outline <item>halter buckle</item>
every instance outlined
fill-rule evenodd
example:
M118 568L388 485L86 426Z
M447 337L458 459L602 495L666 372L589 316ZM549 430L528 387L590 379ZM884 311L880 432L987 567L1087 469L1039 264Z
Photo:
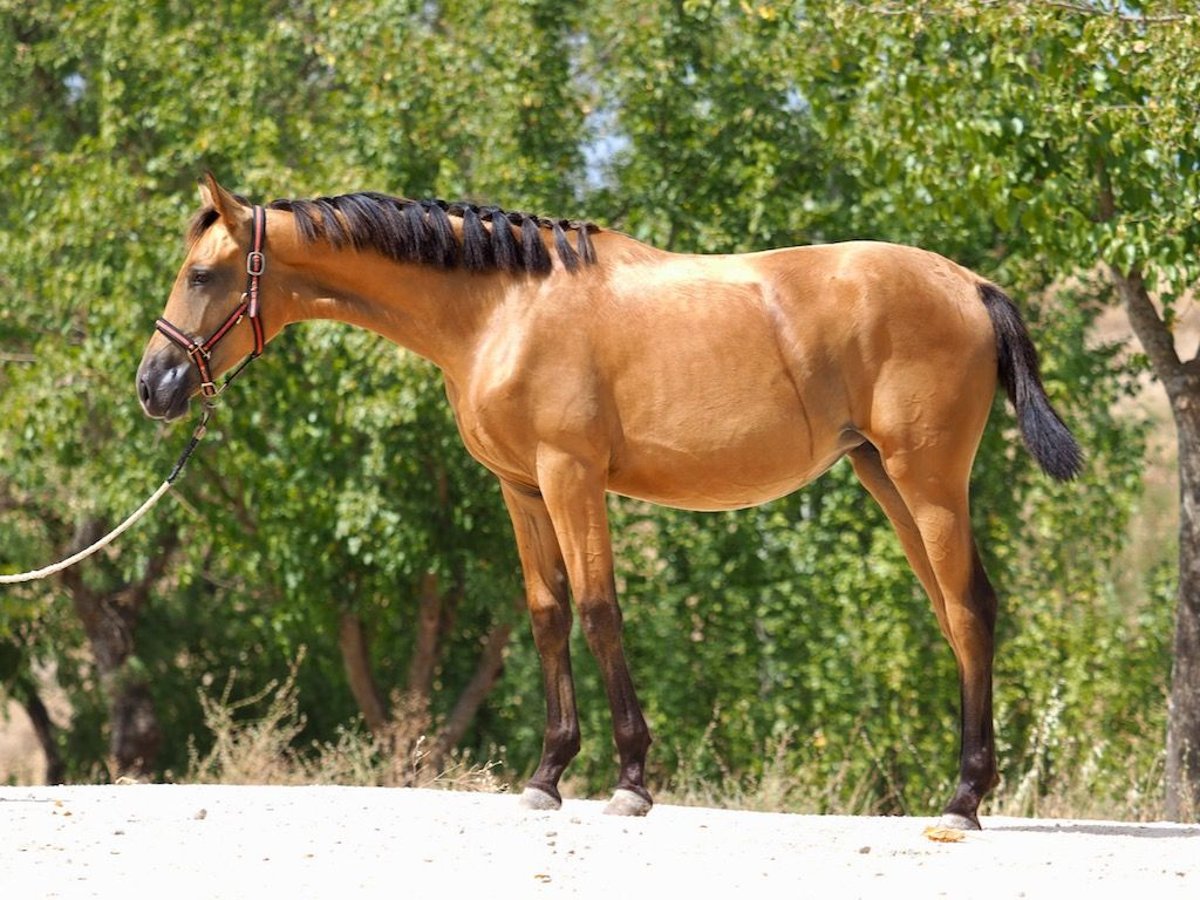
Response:
M259 277L265 272L265 254L257 250L253 250L248 253L246 269L248 275L252 277Z

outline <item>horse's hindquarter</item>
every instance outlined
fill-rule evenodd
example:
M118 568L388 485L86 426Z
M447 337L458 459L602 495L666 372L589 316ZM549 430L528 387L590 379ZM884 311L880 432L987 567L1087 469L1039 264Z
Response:
M918 447L951 446L969 462L990 410L997 379L994 332L986 309L978 294L978 276L937 254L907 246L872 242L852 242L760 254L761 265L777 288L784 321L792 324L809 320L819 324L819 333L796 332L795 364L803 365L806 357L829 353L848 402L850 425L885 453L905 454Z

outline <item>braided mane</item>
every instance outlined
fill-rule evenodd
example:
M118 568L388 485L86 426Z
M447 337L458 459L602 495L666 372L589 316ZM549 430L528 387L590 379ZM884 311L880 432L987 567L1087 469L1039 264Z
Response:
M555 251L566 270L572 272L596 261L590 234L600 230L592 223L577 220L551 219L524 213L507 212L497 207L432 199L415 201L370 191L310 200L275 200L266 207L293 213L300 238L307 242L325 241L336 249L372 250L395 261L421 263L449 269L460 267L473 272L495 271L544 275L552 270L552 261L542 231L550 231ZM210 208L198 212L189 229L189 241L194 241L214 223L218 215ZM456 235L449 219L453 216L461 219L461 233ZM567 235L572 231L575 236L574 247Z

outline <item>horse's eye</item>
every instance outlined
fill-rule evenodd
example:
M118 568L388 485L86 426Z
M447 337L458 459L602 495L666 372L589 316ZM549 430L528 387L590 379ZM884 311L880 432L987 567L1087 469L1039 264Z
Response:
M196 269L191 272L189 278L189 283L193 286L199 286L209 283L211 279L211 272L203 269Z

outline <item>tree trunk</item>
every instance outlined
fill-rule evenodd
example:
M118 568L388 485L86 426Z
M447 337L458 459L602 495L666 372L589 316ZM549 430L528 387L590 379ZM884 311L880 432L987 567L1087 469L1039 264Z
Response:
M81 587L72 591L73 602L88 638L100 685L108 702L110 731L109 740L109 769L113 779L121 777L146 778L152 773L162 741L162 736L146 678L138 670L134 656L133 634L136 623L136 611L123 602L121 595L112 596L96 593Z
M483 645L479 661L472 679L464 688L441 730L431 752L428 763L435 772L441 769L446 756L461 742L483 702L491 691L503 670L504 657L512 629L510 624L499 624L492 628Z
M29 684L24 684L19 687L23 706L29 718L44 756L46 765L45 776L47 784L56 785L64 782L66 770L65 765L54 738L54 727L46 707L33 685L31 677Z
M1171 681L1168 706L1165 816L1174 821L1194 820L1200 812L1200 409L1196 408L1200 397L1194 396L1173 398L1179 443L1180 513L1179 558L1179 592L1176 608Z
M149 685L143 674L134 674L130 653L122 663L120 668L102 679L110 699L110 770L115 778L132 778L140 780L152 777L163 739Z
M1200 811L1200 358L1182 362L1176 350L1172 333L1152 303L1140 272L1136 268L1125 274L1114 268L1111 275L1139 340L1168 395L1177 430L1180 496L1179 589L1176 608L1166 745L1165 814L1168 819L1179 821L1195 818Z
M421 579L418 591L418 615L414 649L408 672L407 687L409 693L427 705L429 700L438 656L441 633L443 605L437 573L426 572Z
M390 714L386 702L379 690L370 665L369 650L361 618L349 610L343 610L339 619L339 646L352 693L368 727L375 736L384 734Z
M67 569L60 577L71 594L73 604L88 639L99 681L109 706L109 769L112 778L129 777L140 779L151 776L162 742L162 735L148 682L134 654L134 636L140 612L155 581L162 576L177 544L174 536L168 536L142 579L109 592L93 589L85 583L78 568ZM87 546L104 532L103 523L96 519L89 519L80 525L73 543L78 547Z
M423 574L418 590L418 613L414 649L408 672L407 693L423 713L429 708L436 669L442 650L442 642L463 589L457 585L446 594L440 592L440 580L434 572ZM461 693L434 740L424 765L437 773L446 757L464 737L481 706L503 671L504 656L512 630L512 625L502 623L493 626L482 645L474 674ZM339 621L339 643L352 692L372 734L388 737L390 712L371 670L368 640L360 618L348 610L342 612Z

